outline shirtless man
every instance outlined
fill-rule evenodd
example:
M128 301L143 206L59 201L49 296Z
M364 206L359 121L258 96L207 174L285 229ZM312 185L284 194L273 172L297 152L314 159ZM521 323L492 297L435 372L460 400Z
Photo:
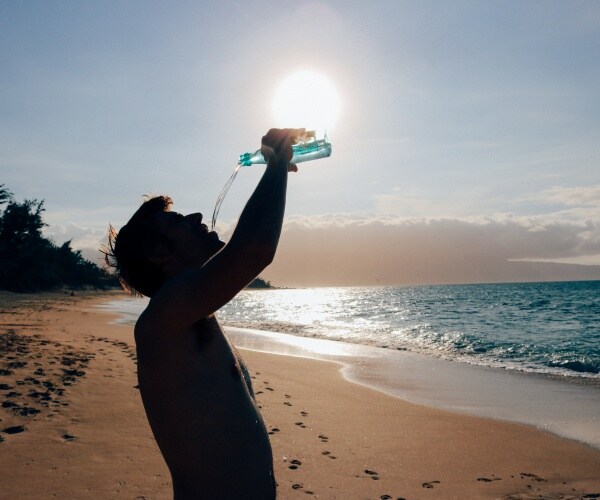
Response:
M117 235L112 230L108 254L124 285L152 298L135 325L140 392L149 422L159 447L171 472L175 499L274 499L275 495L272 453L266 429L255 401L247 371L213 314L230 300L264 269L273 260L280 236L284 212L288 171L298 170L290 162L293 142L302 131L291 129L272 129L263 137L261 149L268 162L265 172L245 207L229 243L223 243L215 232L209 232L199 212L185 216L170 211L171 200L167 197L157 197L146 201Z

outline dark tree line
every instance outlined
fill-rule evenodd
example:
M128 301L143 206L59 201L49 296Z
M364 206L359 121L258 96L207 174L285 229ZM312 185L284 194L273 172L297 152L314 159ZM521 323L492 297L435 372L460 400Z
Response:
M0 184L0 206L5 208L0 214L0 289L21 292L31 292L66 287L74 289L89 288L111 288L119 285L116 278L104 269L83 258L79 250L72 250L70 240L59 246L42 236L42 229L46 226L42 218L44 202L33 199L17 202L10 191Z
M259 277L257 277L246 287L249 288L255 289L253 288L262 289L268 289L273 288L270 281L266 281Z

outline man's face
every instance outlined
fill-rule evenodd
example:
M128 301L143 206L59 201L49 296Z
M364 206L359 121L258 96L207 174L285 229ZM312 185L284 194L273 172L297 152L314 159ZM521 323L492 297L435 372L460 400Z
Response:
M170 241L172 246L169 250L172 258L176 259L185 266L201 266L220 250L225 245L214 231L209 231L207 226L202 223L202 214L195 213L184 216L176 212L163 212L156 215L158 229L163 236Z

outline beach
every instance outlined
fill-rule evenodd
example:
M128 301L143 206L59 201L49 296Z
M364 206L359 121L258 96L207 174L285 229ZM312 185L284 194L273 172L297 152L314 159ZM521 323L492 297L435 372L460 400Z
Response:
M367 499L470 498L553 499L600 498L600 450L526 425L461 414L412 403L343 378L341 363L240 349L252 374L255 392L271 438L279 498ZM170 477L146 421L137 386L132 326L115 323L115 314L96 308L100 303L126 296L120 292L38 295L1 294L0 367L0 498L101 498L162 499L171 497Z

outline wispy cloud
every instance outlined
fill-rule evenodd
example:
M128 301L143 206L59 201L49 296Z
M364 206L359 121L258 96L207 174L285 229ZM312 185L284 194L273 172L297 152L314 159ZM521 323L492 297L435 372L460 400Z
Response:
M563 204L569 206L594 206L600 208L600 185L594 185L596 186L578 187L572 187L568 188L562 187L554 187L541 193L540 198L556 203Z

